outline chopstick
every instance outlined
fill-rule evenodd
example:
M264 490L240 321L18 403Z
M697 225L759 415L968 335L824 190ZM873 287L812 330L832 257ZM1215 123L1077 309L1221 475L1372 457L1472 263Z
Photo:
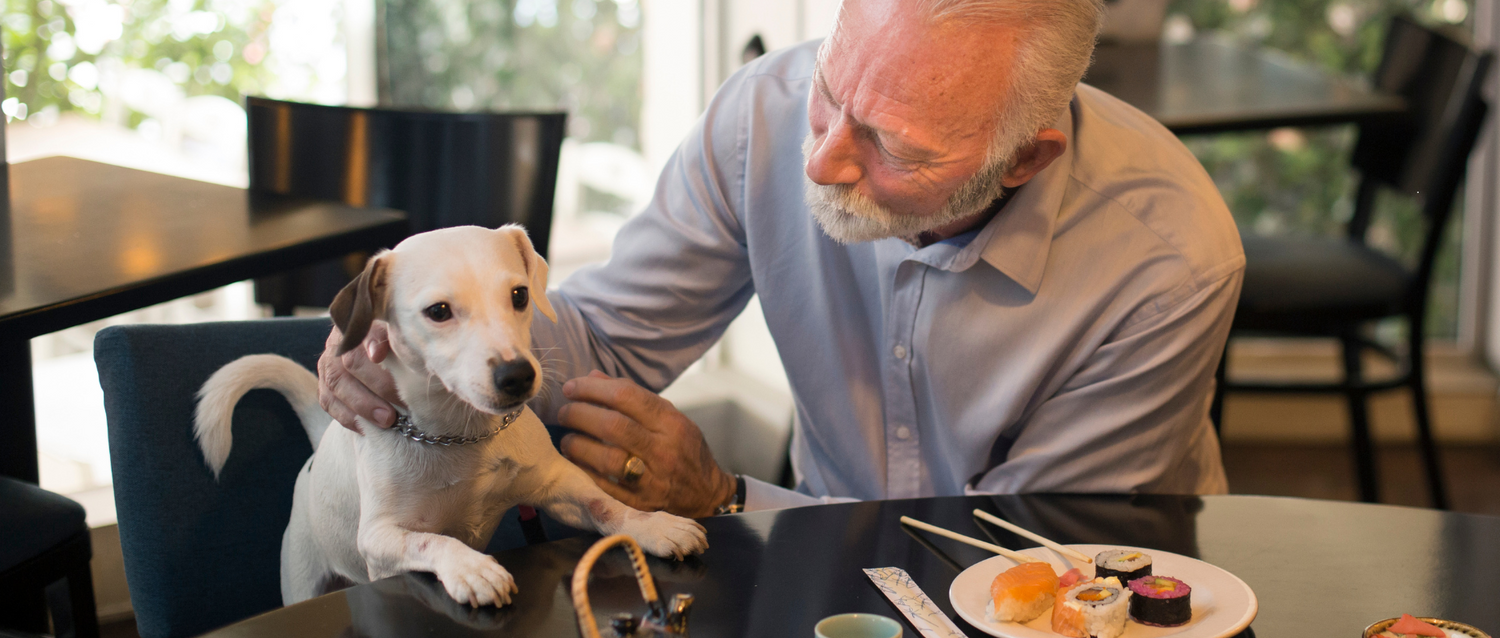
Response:
M901 523L908 525L957 541L995 553L1020 563L1041 562L1039 559L979 540L905 516L900 517Z
M1086 563L1093 563L1092 558L1086 555L1022 528L980 509L974 509L973 514L982 519L1019 535L1030 539L1058 552Z

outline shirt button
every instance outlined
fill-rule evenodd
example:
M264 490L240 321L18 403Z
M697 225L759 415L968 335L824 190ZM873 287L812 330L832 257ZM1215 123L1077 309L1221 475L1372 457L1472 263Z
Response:
M898 359L906 359L907 351L905 347L901 345L896 345L893 350L894 356Z
M895 433L897 438L901 440L906 440L910 438L911 432L909 428L905 426L902 426L897 429Z

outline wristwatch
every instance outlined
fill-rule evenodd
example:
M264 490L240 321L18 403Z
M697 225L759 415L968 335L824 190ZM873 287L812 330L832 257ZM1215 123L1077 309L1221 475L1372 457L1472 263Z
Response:
M730 514L744 511L746 496L746 481L742 475L735 475L736 483L736 491L728 502L720 505L715 512L716 515Z

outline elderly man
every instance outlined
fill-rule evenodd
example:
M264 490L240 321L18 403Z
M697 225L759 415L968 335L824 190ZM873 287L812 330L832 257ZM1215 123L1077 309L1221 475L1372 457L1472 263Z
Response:
M534 323L533 336L568 402L538 400L541 418L579 430L563 440L562 450L622 502L692 516L848 498L879 499L985 492L1223 492L1227 487L1208 413L1212 379L1237 299L1244 261L1234 224L1213 184L1192 155L1159 123L1109 95L1078 83L1090 59L1102 5L1098 0L846 0L831 38L764 56L727 81L662 174L653 202L620 232L609 264L578 273L549 294L560 320ZM795 492L727 474L717 465L696 426L656 394L715 342L756 293L796 395ZM363 353L385 354L378 345L321 362L324 406L351 427L357 413L384 426L392 422L390 384Z

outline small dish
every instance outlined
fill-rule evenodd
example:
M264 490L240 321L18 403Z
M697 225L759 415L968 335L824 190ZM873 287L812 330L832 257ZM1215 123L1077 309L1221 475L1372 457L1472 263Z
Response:
M1417 619L1442 629L1446 633L1457 632L1458 636L1468 638L1491 638L1488 634L1472 626L1459 622L1428 617L1417 617ZM1399 617L1379 621L1368 626L1363 633L1363 638L1372 638L1398 621Z
M902 638L903 626L895 620L879 614L859 613L847 613L827 617L819 621L815 627L816 638Z

